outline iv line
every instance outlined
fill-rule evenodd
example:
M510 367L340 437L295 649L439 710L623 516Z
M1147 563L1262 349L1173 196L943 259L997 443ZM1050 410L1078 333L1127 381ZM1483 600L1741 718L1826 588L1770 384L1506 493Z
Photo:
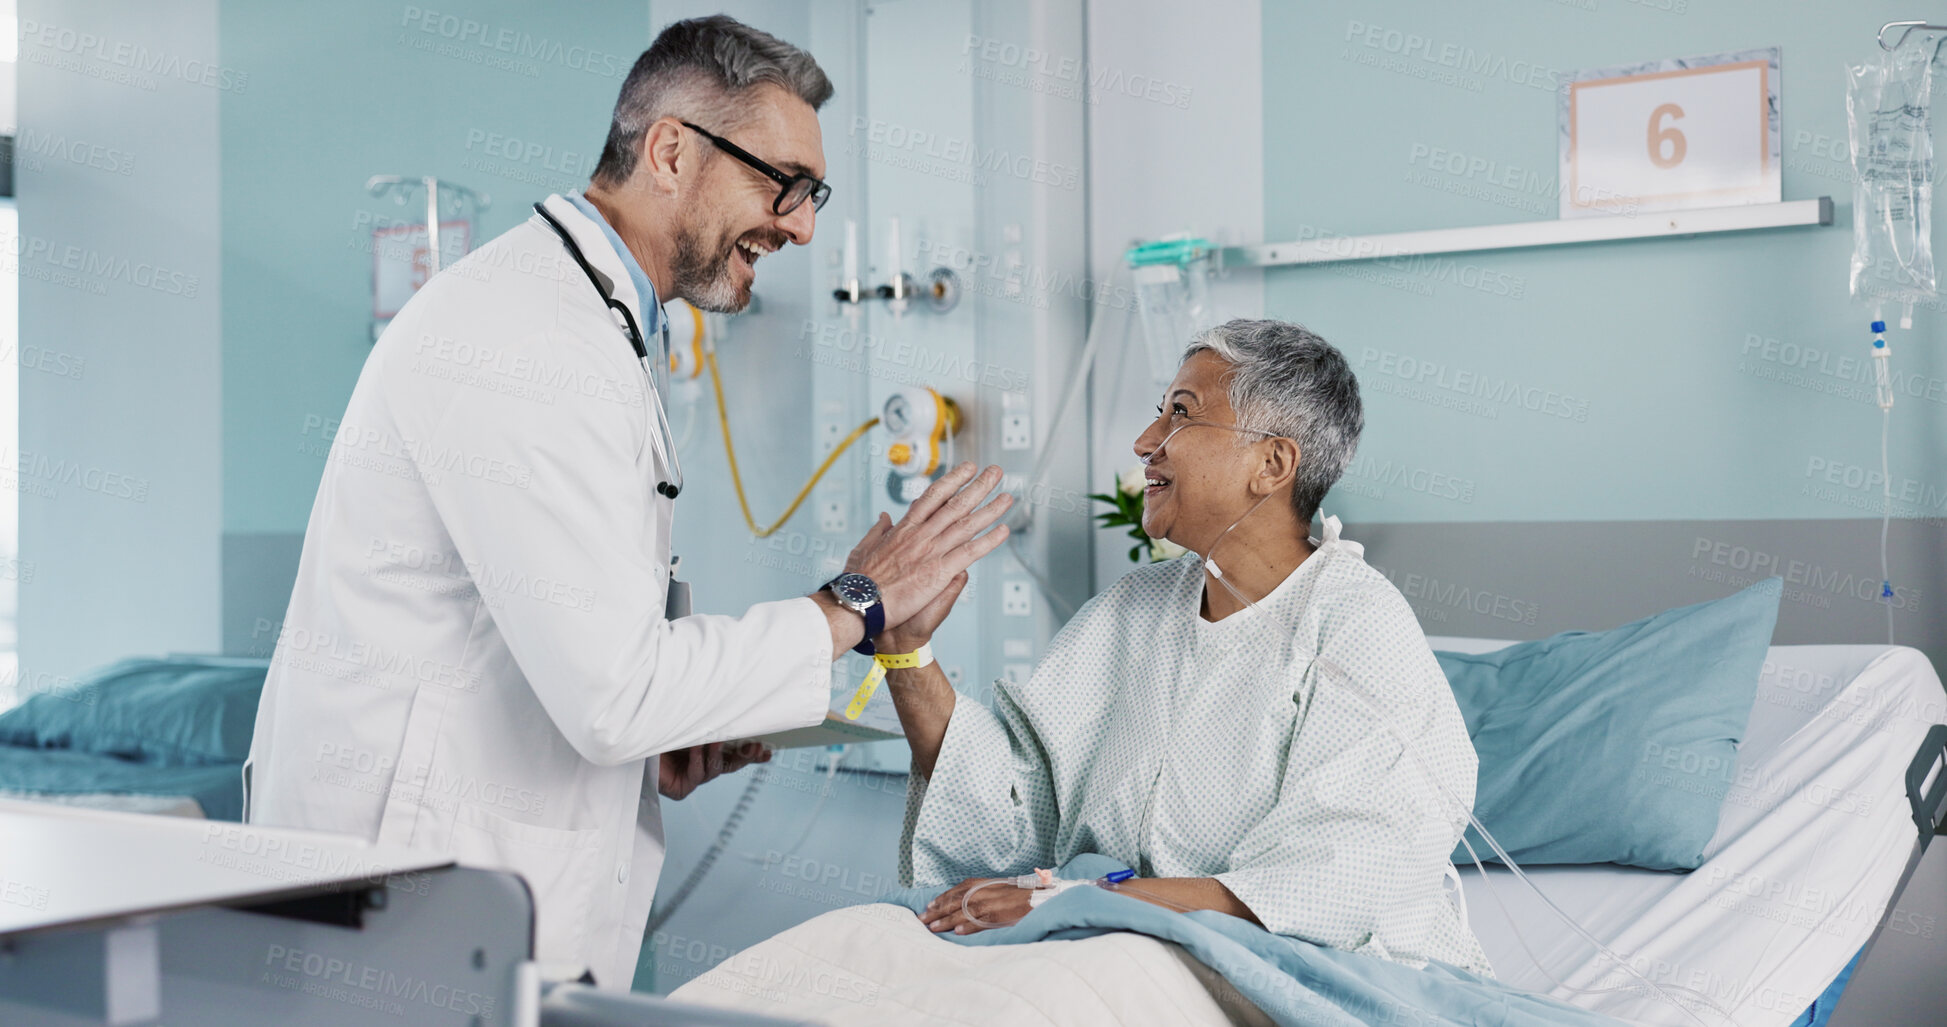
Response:
M1350 683L1350 675L1327 658L1315 655L1314 662L1322 672L1334 673L1347 685L1345 691L1361 702L1400 743L1404 752L1412 757L1422 776L1431 783L1452 806L1463 811L1469 823L1489 845L1496 855L1552 912L1601 955L1615 962L1658 996L1702 1027L1709 1027L1700 1017L1669 994L1669 989L1694 995L1730 1023L1736 1023L1729 1013L1701 992L1673 984L1667 989L1651 980L1592 934L1533 883L1474 814L1470 804L1462 804L1430 770L1421 759L1417 751L1389 715ZM1263 609L1217 572L1212 576L1249 608L1263 615ZM1568 986L1557 980L1535 959L1536 967L1554 983L1567 990L1584 993L1619 989L1581 989ZM1485 869L1463 833L1461 842L1468 850L1483 880L1487 880ZM1265 613L1265 623L1269 626L1274 621ZM1210 558L1206 556L1206 567L1211 564ZM1524 951L1529 948L1522 939Z
M1890 412L1896 401L1888 368L1889 349L1884 338L1885 323L1876 319L1870 324L1874 337L1871 349L1874 363L1876 401L1882 412L1881 430L1882 524L1880 539L1880 561L1882 573L1882 588L1879 598L1886 610L1889 646L1894 644L1893 590L1890 584L1890 566L1888 556L1888 543L1893 497L1891 486L1889 452Z
M733 486L743 518L749 530L758 538L770 537L789 521L824 475L849 446L881 421L877 416L862 423L835 446L775 522L767 528L760 528L752 515L740 473L729 423L720 372L713 348L705 350L704 359L710 373Z
M765 782L770 767L761 763L754 770L743 792L726 818L715 839L682 883L671 895L667 903L653 910L644 933L651 937L680 909L708 874L736 833L751 805Z
M1420 755L1389 715L1350 683L1351 675L1321 655L1312 657L1322 676L1332 672L1348 686L1344 690L1364 705L1401 744L1403 752L1411 757L1422 775L1452 807L1460 810L1505 866L1544 903L1548 909L1602 956L1608 958L1679 1012L1702 1027L1710 1027L1701 1017L1670 995L1672 990L1690 995L1735 1026L1730 1013L1701 991L1672 984L1667 987L1657 984L1597 938L1557 904L1533 882L1478 819L1469 804L1461 803L1425 764ZM1259 615L1269 631L1276 621L1227 579L1213 558L1216 547L1240 524L1272 496L1266 495L1216 536L1203 559L1204 569L1239 601ZM1598 994L1634 990L1627 988L1588 989L1571 986L1554 977L1535 956L1516 927L1514 933L1535 967L1559 988L1579 994ZM993 884L1019 882L1004 878L980 883L962 894L962 913L971 922L986 929L1011 925L980 920L969 908L973 894ZM1483 864L1463 832L1460 842L1466 848L1484 883L1489 882L1489 893L1513 928L1513 921L1488 878ZM1152 895L1161 904L1182 908ZM1273 631L1274 641L1284 638Z
M970 888L962 895L961 912L968 921L983 929L994 929L1006 927L1019 923L1020 919L1004 922L983 920L973 913L970 906L973 896L981 890L994 885L1011 885L1018 888L1037 889L1043 887L1033 881L1034 875L1021 875L1013 878L998 878L984 881ZM1090 883L1109 891L1144 896L1143 900L1181 912L1193 912L1198 910L1191 907L1178 904L1147 890L1131 887L1126 881L1106 883L1107 877Z
M1402 751L1412 757L1422 776L1436 788L1447 802L1464 813L1469 823L1489 845L1500 860L1560 919L1600 954L1616 962L1656 994L1702 1027L1708 1027L1702 1019L1595 937L1535 885L1480 822L1473 812L1471 804L1462 804L1429 769L1405 735L1386 712L1351 684L1351 675L1322 655L1315 655L1312 660L1322 673L1334 673L1346 686L1345 691L1360 701L1402 745ZM1214 539L1203 562L1210 575L1239 601L1261 616L1261 621L1269 631L1277 621L1225 577L1214 561L1214 553L1219 543L1268 499L1268 494ZM1670 989L1694 995L1730 1023L1736 1023L1729 1013L1701 992L1671 984ZM1580 993L1595 993L1591 990L1571 987L1556 979L1537 961L1522 938L1522 946L1540 971L1558 986ZM1485 869L1463 833L1460 841L1467 849L1483 879L1487 881ZM1273 631L1273 642L1281 642L1285 636ZM1494 895L1496 903L1501 904L1498 895Z
M1890 567L1888 559L1888 539L1892 509L1892 497L1888 453L1888 438L1890 431L1890 406L1882 407L1882 423L1881 442L1883 499L1882 528L1880 538L1880 560L1882 572L1882 591L1890 591ZM1882 595L1881 599L1886 611L1889 646L1894 644L1894 632L1893 595Z

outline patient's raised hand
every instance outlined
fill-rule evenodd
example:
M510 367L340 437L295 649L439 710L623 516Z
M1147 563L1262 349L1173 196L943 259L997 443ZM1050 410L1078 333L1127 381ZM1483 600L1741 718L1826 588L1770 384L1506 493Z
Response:
M987 928L1010 925L1025 917L1031 908L1029 899L1032 891L1004 881L981 888L968 899L968 895L975 887L997 879L970 878L937 896L919 915L922 923L935 933L971 934Z
M891 625L874 641L878 651L888 653L910 653L927 644L948 615L968 582L968 574L963 570L928 604L900 625Z

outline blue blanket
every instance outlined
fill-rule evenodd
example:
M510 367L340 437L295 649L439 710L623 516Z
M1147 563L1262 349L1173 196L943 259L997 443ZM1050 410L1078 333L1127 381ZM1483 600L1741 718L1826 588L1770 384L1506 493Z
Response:
M1050 900L1012 926L964 935L943 934L947 940L966 945L996 945L1086 938L1114 931L1131 931L1174 942L1221 975L1242 995L1278 1023L1359 1027L1363 1024L1562 1027L1566 1025L1616 1025L1619 1021L1436 963L1422 970L1270 933L1247 921L1216 912L1177 913L1134 898L1095 888L1074 888ZM1092 879L1126 867L1108 857L1082 854L1060 869L1059 877ZM893 891L884 899L920 912L943 888L915 888Z
M102 793L188 796L200 803L205 816L213 820L241 820L242 808L241 763L226 763L192 766L169 766L80 751L0 745L0 791L52 794Z

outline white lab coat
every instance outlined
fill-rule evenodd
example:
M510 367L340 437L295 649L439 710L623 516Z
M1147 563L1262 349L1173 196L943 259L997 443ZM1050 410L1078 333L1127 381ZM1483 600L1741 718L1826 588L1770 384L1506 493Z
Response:
M258 715L251 753L251 822L323 830L450 853L463 863L519 871L536 897L536 958L591 967L602 987L629 988L664 854L654 768L645 761L665 750L816 724L828 708L832 643L822 610L806 597L757 605L742 616L665 617L673 502L654 489L667 476L649 378L617 322L553 231L536 215L430 280L388 327L366 363L330 449ZM612 291L647 326L635 288L600 226L557 195L546 202Z

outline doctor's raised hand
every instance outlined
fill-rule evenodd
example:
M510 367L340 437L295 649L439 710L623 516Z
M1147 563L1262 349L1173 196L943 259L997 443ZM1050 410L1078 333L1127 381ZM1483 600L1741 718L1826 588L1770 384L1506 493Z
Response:
M882 638L890 631L894 636L910 622L916 627L931 621L924 633L929 636L964 586L966 569L1007 540L1008 527L996 523L1012 507L1012 494L993 495L1002 478L1000 467L990 466L977 474L972 463L959 464L933 483L896 523L884 514L847 558L846 574L814 597L825 608L832 631L834 659L869 635ZM839 586L856 575L868 578L882 607L877 616L860 608L865 597L848 597Z
M999 467L990 467L975 478L971 464L961 464L932 485L896 525L883 515L848 558L846 570L872 577L877 573L900 592L896 608L894 598L887 597L884 627L871 639L873 650L887 669L887 682L912 753L914 771L931 776L956 699L954 689L931 654L930 638L951 611L967 582L967 566L1005 541L1009 529L1004 524L980 535L1011 507L1013 496L1004 494L984 506L980 504L1000 481Z

